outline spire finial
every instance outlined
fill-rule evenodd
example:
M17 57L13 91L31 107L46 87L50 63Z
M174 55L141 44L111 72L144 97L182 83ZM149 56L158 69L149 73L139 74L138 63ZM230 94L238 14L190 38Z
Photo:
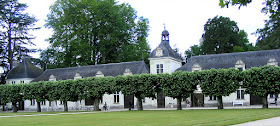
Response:
M164 26L164 30L166 30L166 26L164 22L163 24Z

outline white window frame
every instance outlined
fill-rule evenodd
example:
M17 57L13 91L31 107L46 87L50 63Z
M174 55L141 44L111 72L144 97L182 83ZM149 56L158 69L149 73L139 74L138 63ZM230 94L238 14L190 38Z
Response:
M236 92L237 95L236 95L236 99L238 99L238 100L244 100L245 99L245 89L242 88L240 86L239 89ZM244 92L242 93L242 91ZM238 96L240 96L238 97ZM243 98L242 97L243 96ZM243 95L242 95L243 94Z
M120 94L119 96L120 93L119 92L115 92L114 95L114 103L117 104L119 103L120 99Z
M157 74L159 74L163 73L163 64L157 64L156 66L157 70Z

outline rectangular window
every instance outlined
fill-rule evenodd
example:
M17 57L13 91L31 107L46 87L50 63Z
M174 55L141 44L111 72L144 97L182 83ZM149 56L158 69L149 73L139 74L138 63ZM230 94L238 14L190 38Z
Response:
M34 106L35 104L35 99L33 99L32 98L31 103L30 105Z
M243 68L238 68L239 71L243 71Z
M20 83L24 83L24 81L20 81Z
M216 100L218 98L215 96L209 96L209 100Z
M60 101L60 105L63 105L63 101Z
M246 90L242 89L241 90L241 86L237 91L237 99L244 99L244 91Z
M163 64L157 64L157 74L159 74L163 73Z
M46 101L42 101L41 104L42 105L46 105Z
M15 84L15 81L12 81L12 84Z
M146 98L143 98L142 101L144 104L146 102Z
M273 94L270 94L270 98L274 98Z
M114 103L119 103L119 92L115 92L114 95Z

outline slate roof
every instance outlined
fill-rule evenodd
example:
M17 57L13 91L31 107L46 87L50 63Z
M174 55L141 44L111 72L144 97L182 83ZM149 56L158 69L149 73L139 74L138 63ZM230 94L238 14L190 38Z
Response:
M43 72L43 71L35 66L31 63L30 59L23 59L23 61L16 67L12 69L11 70L7 75L6 79L12 79L29 78L36 78L42 74Z
M178 60L182 61L182 59L179 54L172 50L171 46L170 48L169 40L162 40L162 41L159 46L155 49L154 49L150 55L150 58L154 58L167 57L172 57ZM160 48L163 50L163 55L161 56L156 56L156 51L159 47Z
M192 66L196 63L198 63L202 69L202 70L207 69L215 68L216 69L221 68L225 68L225 69L233 67L235 67L235 65L238 60L242 60L243 61L245 65L245 69L253 67L265 66L270 58L275 58L278 63L280 63L280 49L276 49L278 50L269 50L257 51L245 52L233 53L217 54L207 55L195 56L191 57L185 65L177 69L176 71L180 70L185 71L192 71Z
M133 62L113 63L109 64L93 65L77 67L63 68L53 69L49 69L45 71L42 75L32 81L32 82L43 81L49 81L49 77L53 74L57 81L58 80L74 79L75 74L78 73L84 78L88 77L92 77L95 76L98 71L101 71L104 76L114 76L123 75L123 74L126 69L131 69L129 70L133 73L131 74L138 74L149 73L149 70L146 65L144 61L135 61L137 62Z

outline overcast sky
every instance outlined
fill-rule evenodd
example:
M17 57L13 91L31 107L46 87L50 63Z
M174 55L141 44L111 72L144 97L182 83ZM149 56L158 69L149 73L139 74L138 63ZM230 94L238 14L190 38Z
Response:
M236 22L239 28L245 30L248 34L249 41L252 43L256 43L257 36L250 34L255 32L259 28L264 28L264 21L268 17L262 13L261 14L261 10L264 5L262 5L263 0L254 1L246 7L241 7L240 11L237 7L230 6L229 8L221 8L219 5L219 0L117 0L121 3L125 2L130 4L138 12L137 15L142 16L149 19L150 25L150 29L148 38L148 42L152 50L156 48L161 41L161 33L164 29L164 24L166 25L166 29L169 31L170 37L170 41L171 47L177 47L182 54L191 46L199 43L204 30L203 29L204 25L209 18L213 18L217 15L219 16L230 17L230 19ZM44 40L50 37L52 33L51 29L44 28L46 16L49 12L49 6L56 0L19 0L20 2L27 3L28 7L27 12L36 17L39 21L35 24L39 27L43 27L41 29L35 32L32 32L36 38L34 42L37 46L32 48L37 48L44 49L48 46L48 42ZM34 57L39 57L39 55L35 53Z

